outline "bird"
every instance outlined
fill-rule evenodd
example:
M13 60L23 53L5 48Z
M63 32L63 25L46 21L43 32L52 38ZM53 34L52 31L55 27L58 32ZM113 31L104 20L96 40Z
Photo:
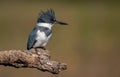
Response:
M45 11L42 11L39 13L39 17L38 18L35 26L31 32L30 32L27 43L27 50L29 50L33 48L36 49L37 48L41 48L45 50L45 47L48 42L50 39L52 35L52 29L53 25L57 24L64 25L69 25L67 23L56 20L55 13L53 9L49 9Z

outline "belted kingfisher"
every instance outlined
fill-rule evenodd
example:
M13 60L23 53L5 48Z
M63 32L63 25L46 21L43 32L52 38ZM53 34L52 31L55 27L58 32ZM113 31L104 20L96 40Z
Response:
M68 25L68 24L63 22L57 21L55 17L55 13L54 10L50 9L45 12L43 11L42 10L37 20L37 24L36 25L32 31L29 35L28 41L27 44L27 49L30 50L32 48L41 48L46 49L44 48L45 46L48 42L52 34L52 26L55 24Z

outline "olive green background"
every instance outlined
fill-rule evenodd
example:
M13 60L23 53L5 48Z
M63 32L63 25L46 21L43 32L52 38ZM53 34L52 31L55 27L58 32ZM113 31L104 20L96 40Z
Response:
M16 68L10 67L0 66L0 77L120 77L120 3L116 1L108 1L110 2L104 1L81 1L65 0L58 1L54 0L48 1L50 0L26 0L22 1L12 0L4 1L0 0L0 50L18 49L22 49L22 50L26 49L26 44L28 37L28 36L32 29L35 25L38 17L39 12L42 10L46 11L47 9L52 8L55 10L56 15L56 19L63 21L68 23L69 25L65 26L55 25L53 28L53 35L46 47L49 50L52 57L51 59L54 60L67 63L69 68L65 71L60 72L60 74L56 75L46 72L42 72L36 69L28 68Z

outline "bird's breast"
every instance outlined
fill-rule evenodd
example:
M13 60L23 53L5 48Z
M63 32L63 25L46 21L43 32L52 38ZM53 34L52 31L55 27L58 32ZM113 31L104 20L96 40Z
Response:
M37 31L36 42L34 46L36 47L43 46L45 46L47 44L52 34L51 34L48 36L46 36L45 32L39 30Z
M46 37L45 33L40 31L39 29L37 32L37 35L36 40L42 40L40 41L45 40L46 40L47 37Z

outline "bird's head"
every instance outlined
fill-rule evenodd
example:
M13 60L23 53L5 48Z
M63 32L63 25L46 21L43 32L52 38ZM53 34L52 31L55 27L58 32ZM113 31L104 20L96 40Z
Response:
M48 23L53 25L54 24L67 25L69 24L62 22L56 20L55 15L55 14L54 10L50 9L44 12L44 10L43 12L42 10L37 21L37 23Z

